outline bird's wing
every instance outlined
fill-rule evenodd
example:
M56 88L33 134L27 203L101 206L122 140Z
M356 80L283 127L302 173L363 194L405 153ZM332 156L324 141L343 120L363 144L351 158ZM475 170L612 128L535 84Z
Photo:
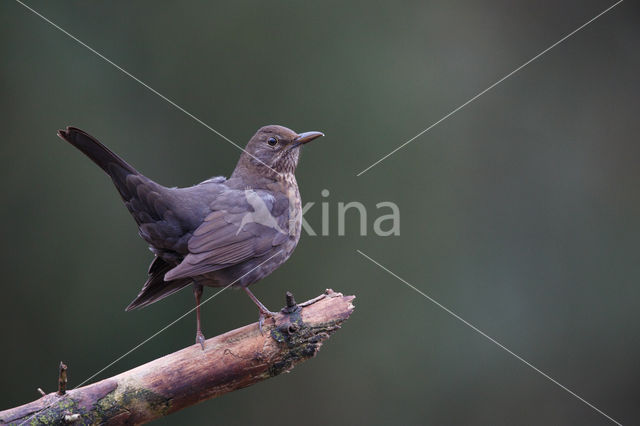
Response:
M242 262L251 258L262 256L275 247L284 243L288 238L288 209L289 203L287 197L283 194L275 196L263 191L256 191L278 224L279 230L250 220L241 227L242 219L248 214L253 214L253 209L247 200L248 194L239 190L228 190L216 199L212 206L213 211L205 218L203 222L193 233L188 242L188 253L180 264L164 275L166 281L196 276L228 267Z

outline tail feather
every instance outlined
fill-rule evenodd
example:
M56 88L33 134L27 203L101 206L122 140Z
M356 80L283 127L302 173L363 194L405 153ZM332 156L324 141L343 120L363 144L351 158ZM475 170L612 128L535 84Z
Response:
M105 171L110 174L110 165L114 164L118 166L132 174L139 174L135 169L116 154L114 153L92 136L78 128L69 126L64 130L58 130L58 136L65 140L80 150Z
M121 195L125 201L129 201L134 194L131 194L131 188L127 188L127 176L131 175L142 176L138 171L92 136L85 132L75 127L67 127L66 130L59 130L57 135L81 151L110 176Z
M164 275L173 267L159 257L156 257L152 263L149 270L150 275L137 297L124 309L128 311L138 308L142 308L166 297L180 290L184 287L192 283L192 279L181 279L168 282L164 281Z
M82 152L109 175L141 231L141 236L155 248L166 250L174 250L178 248L172 242L178 241L184 233L181 218L166 213L170 210L175 211L175 201L169 189L158 184L141 174L137 170L90 135L83 131L74 127L67 127L67 129L58 131L59 136Z
M184 237L192 227L189 221L185 222L182 217L174 213L179 205L169 188L164 187L147 178L89 134L75 127L67 127L66 130L59 130L57 135L77 148L107 173L111 178L125 203L127 208L139 226L140 234L150 245L151 249L156 253L160 252L179 259L186 250L186 241ZM176 292L190 284L192 280L185 278L168 281L164 281L165 274L175 266L157 256L150 266L148 279L138 295L125 310L144 307Z

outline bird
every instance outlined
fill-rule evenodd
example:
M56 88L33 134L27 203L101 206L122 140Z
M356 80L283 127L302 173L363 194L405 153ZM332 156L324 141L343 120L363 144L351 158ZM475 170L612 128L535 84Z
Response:
M136 298L126 307L126 311L146 307L188 286L192 285L196 308L196 342L205 350L205 339L201 325L200 305L204 287L240 287L258 307L259 315L258 325L261 332L265 320L274 316L252 293L249 286L267 276L288 260L298 243L301 234L302 216L301 198L295 175L302 146L324 135L316 131L298 133L281 125L269 125L260 128L249 140L229 178L218 175L188 188L166 187L146 177L92 136L80 129L70 126L58 131L58 136L82 152L110 176L125 205L137 224L140 237L147 242L154 257L148 269L148 277Z

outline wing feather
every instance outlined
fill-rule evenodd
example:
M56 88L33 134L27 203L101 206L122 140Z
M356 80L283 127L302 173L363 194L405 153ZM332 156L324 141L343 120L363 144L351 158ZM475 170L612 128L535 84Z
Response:
M288 240L288 214L281 214L274 218L278 224L278 228L254 221L250 215L256 210L248 203L246 191L230 190L217 199L214 206L219 208L211 213L204 219L202 224L195 229L188 242L188 253L180 264L168 272L165 276L166 281L196 276L222 269L265 254L276 246L283 244ZM256 191L251 194L252 203L256 202L255 193L259 196L265 208L271 213L275 210L288 212L288 208L282 208L288 201L285 195L277 197L262 191Z

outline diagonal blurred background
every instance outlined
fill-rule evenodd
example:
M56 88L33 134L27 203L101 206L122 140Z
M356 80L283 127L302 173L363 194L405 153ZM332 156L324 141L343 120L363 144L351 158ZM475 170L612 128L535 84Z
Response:
M357 173L612 4L601 0L555 2L462 0L450 2L183 2L160 6L155 2L28 1L33 8L242 146L261 124L279 123L299 131L320 130L328 136L305 148L297 175L304 202L316 202L305 217L317 232L321 227L321 202L329 203L330 236L304 236L290 262L252 289L272 309L282 306L287 289L303 301L329 288L357 295L355 315L313 360L296 368L294 372L164 418L157 424L390 424L504 425L519 424L612 424L606 419L356 253L358 248L501 342L624 425L639 419L640 295L640 167L639 122L640 14L637 5L626 1L482 97L358 178ZM123 312L144 281L151 256L107 176L54 134L57 129L71 124L90 132L148 176L168 186L185 186L233 170L239 151L18 4L9 0L0 4L0 119L3 125L0 218L3 306L0 317L4 385L0 391L0 409L35 400L37 386L52 392L60 359L69 365L70 386L74 386L193 306L191 291L185 291L141 311ZM204 334L212 336L256 320L257 311L243 293L227 291L203 307ZM193 318L189 316L99 376L103 378L193 343ZM371 232L380 201L394 201L401 210L401 236L379 237ZM360 201L368 208L368 236L360 236L357 214L348 215L346 236L337 236L338 202Z

